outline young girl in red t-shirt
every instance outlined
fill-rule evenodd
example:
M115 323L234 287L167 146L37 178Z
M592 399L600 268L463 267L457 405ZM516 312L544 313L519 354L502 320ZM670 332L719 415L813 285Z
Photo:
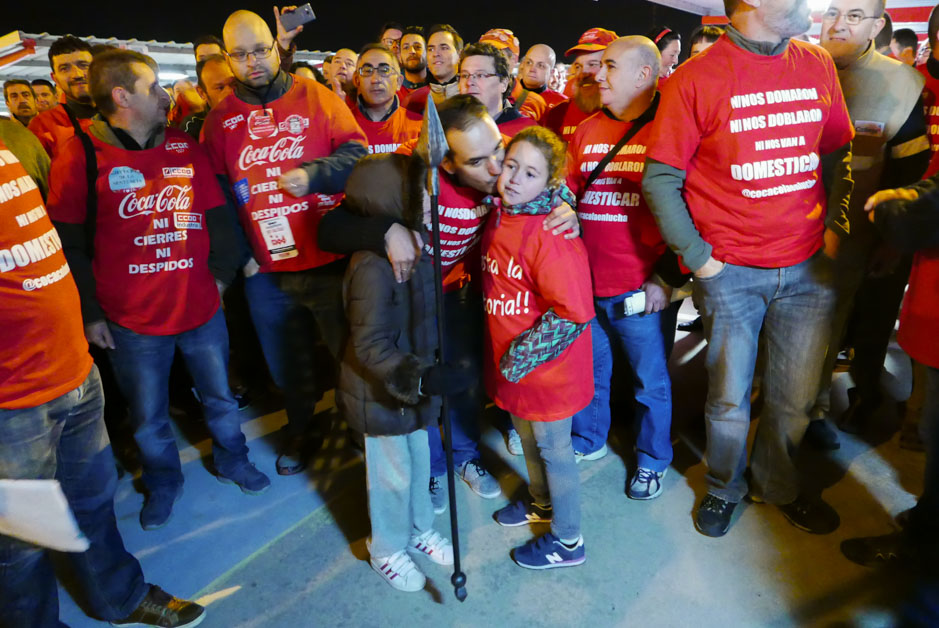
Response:
M495 513L496 520L504 527L551 521L551 532L514 550L513 559L521 566L535 570L583 564L586 552L580 530L579 478L571 441L571 416L589 403L593 395L592 349L589 324L594 315L591 282L586 249L580 239L557 238L543 228L543 217L561 200L576 204L564 181L565 147L555 134L539 126L520 131L510 142L498 184L499 198L487 198L496 213L488 222L482 238L482 285L487 325L485 380L487 391L497 406L509 412L522 441L529 475L530 499L511 504Z

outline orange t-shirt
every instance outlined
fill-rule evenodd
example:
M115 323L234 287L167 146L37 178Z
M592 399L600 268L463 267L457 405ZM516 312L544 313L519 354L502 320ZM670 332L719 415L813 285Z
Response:
M51 401L80 386L90 372L92 364L84 334L79 297L62 249L62 243L48 216L39 189L13 154L0 140L0 408L19 409L35 407Z

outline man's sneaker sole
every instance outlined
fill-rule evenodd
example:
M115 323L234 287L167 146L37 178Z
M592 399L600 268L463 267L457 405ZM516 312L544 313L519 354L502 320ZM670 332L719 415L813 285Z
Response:
M204 610L200 615L189 622L182 624L176 624L173 628L193 628L201 624L206 617L207 613ZM136 627L151 628L156 624L148 623L141 623L137 622L133 623L117 623L109 622L110 625L121 628Z
M270 484L264 488L259 490L250 490L234 481L218 474L216 477L219 482L223 484L234 485L238 487L244 494L255 496L263 494L267 492L271 488Z
M543 570L556 568L571 567L577 566L583 564L586 560L586 556L568 561L564 561L543 565L531 565L525 564L516 559L513 551L513 559L518 566L528 569L535 570Z
M593 461L601 459L607 455L609 451L607 444L605 442L602 447L596 451L588 454L586 454L575 452L575 461L578 463L584 460L589 461Z

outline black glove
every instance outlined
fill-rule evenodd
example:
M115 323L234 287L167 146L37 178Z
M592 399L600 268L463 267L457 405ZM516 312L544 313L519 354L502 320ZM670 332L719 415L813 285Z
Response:
M428 396L451 395L465 391L475 385L478 378L478 373L466 364L457 364L446 363L435 365L424 370L421 380L421 393Z

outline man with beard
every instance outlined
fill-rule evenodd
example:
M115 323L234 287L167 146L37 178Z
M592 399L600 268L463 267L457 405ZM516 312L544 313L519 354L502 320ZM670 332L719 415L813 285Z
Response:
M403 99L408 97L411 93L427 84L427 71L426 44L421 27L413 26L406 28L400 42L399 62L403 72L402 86L399 90L399 96Z
M429 93L434 98L434 102L438 105L448 98L459 93L458 79L457 75L460 57L463 47L463 40L457 31L451 26L447 24L439 24L431 27L428 32L427 41L427 64L430 75L428 84L411 93L406 104L407 108L422 115Z
M92 117L95 113L95 108L88 90L88 72L93 58L89 44L73 36L65 36L52 43L48 54L52 71L51 76L60 89L62 95L57 106L36 116L30 123L29 128L37 137L49 155L54 158L63 142L74 135L77 129L84 131L90 126Z
M528 90L541 96L545 101L549 109L567 99L564 95L548 88L548 83L556 64L556 55L553 49L545 44L537 44L529 48L521 62L518 73L521 86Z
M15 119L24 126L28 126L30 121L37 115L37 109L34 94L29 82L25 80L17 79L12 79L5 82L3 86L5 100L8 109Z
M775 504L792 525L815 534L831 533L841 524L837 513L820 499L802 493L793 456L805 432L827 346L834 300L832 261L840 238L850 233L846 205L851 192L850 164L853 129L832 59L817 46L789 39L808 30L812 23L806 0L724 0L730 23L725 34L707 52L689 59L667 81L648 145L643 190L663 237L695 275L695 294L708 342L706 362L709 386L705 414L707 432L708 492L696 510L695 525L700 533L717 538L727 533L735 507L747 493L752 501ZM762 340L766 353L762 409L747 473L747 440L750 424L750 395L758 346Z
M38 114L54 108L57 104L56 92L55 87L51 82L45 79L34 79L31 84L36 101Z
M592 28L585 32L580 38L577 44L566 52L566 56L577 55L571 67L573 78L568 80L573 87L572 98L559 104L548 111L542 121L542 125L550 129L560 136L565 142L569 142L579 123L600 109L602 105L600 98L599 89L595 76L602 66L601 59L604 51L611 42L618 38L615 32L600 28Z
M397 94L401 78L396 57L389 49L380 44L368 44L360 52L354 81L358 96L356 106L352 109L356 120L367 136L369 145L369 154L394 152L401 144L418 136L421 128L421 117L401 106Z
M476 43L466 47L461 56L459 71L459 86L461 94L468 94L476 98L485 105L490 116L494 119L502 134L510 138L523 129L537 124L533 119L523 114L515 107L510 105L505 97L509 82L512 78L509 73L509 66L505 55L493 45L485 43Z
M273 380L284 391L288 422L276 468L281 475L297 474L305 465L305 454L317 444L306 439L325 374L317 372L313 354L317 327L334 358L338 357L345 324L342 309L341 286L345 263L339 256L324 252L315 244L320 218L339 203L348 176L357 160L367 153L367 140L345 103L326 87L310 80L298 80L281 69L275 41L267 24L254 12L236 11L227 19L223 33L231 70L236 79L233 92L209 112L202 132L217 174L222 175L238 201L239 213L253 257L245 270L245 291L254 324Z
M865 202L875 191L907 186L919 181L931 158L921 95L924 82L922 75L897 60L888 59L873 49L873 41L883 24L884 0L833 0L822 18L821 45L833 56L849 112L858 132L853 148L852 172L855 182L850 204L851 238L841 247L836 277L837 303L831 326L830 347L820 381L820 388L806 435L807 442L823 449L838 448L837 436L825 420L830 411L831 378L839 348L850 321L850 341L855 350L850 372L854 387L848 391L850 406L836 421L843 431L861 432L881 402L880 378L887 350L911 268L910 256L899 257L887 246L862 211Z
M474 96L458 95L441 103L439 112L450 150L440 167L440 207L441 232L449 235L441 242L447 339L443 359L449 363L467 363L473 366L477 379L481 374L482 330L483 314L480 291L469 284L471 273L481 264L478 241L490 209L483 199L494 192L504 157L504 139L485 107ZM320 247L339 253L352 253L359 250L370 250L389 258L398 282L407 282L420 255L433 255L432 244L423 242L419 234L390 219L358 217L341 206L323 217L319 237ZM482 498L497 498L501 491L498 483L480 460L479 441L479 420L482 393L478 381L467 392L450 397L455 472ZM428 429L431 452L431 472L430 491L436 513L446 510L446 461L439 428L432 424ZM568 205L561 205L545 218L544 227L567 239L580 234L576 216ZM408 146L402 146L398 152L406 152Z
M336 52L331 63L331 75L330 84L333 91L343 100L354 103L354 85L353 78L357 64L358 56L355 52L347 48L343 48Z

